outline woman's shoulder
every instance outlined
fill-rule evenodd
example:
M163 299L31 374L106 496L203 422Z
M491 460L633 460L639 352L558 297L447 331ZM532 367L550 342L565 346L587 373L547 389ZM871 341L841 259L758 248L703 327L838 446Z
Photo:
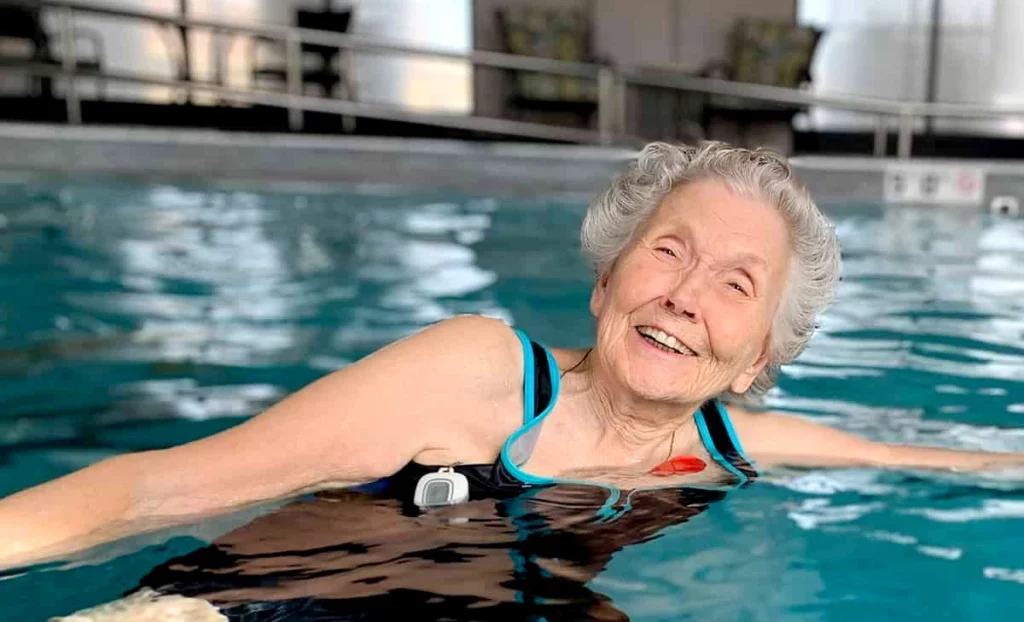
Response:
M431 447L417 456L417 460L426 464L458 462L469 463L492 460L494 450L522 421L522 398L524 355L522 343L514 330L501 320L479 316L464 315L442 320L404 339L404 356L418 361L423 374L409 381L419 395L415 400L427 411L433 411L437 426L445 431Z
M513 394L521 389L524 364L524 354L522 344L513 329L502 320L477 315L459 315L433 324L383 349L381 355L392 349L402 352L402 359L415 363L423 377L444 381L445 388L462 392L467 398L473 396L488 399L495 399Z
M413 338L418 340L435 355L442 354L464 364L471 369L476 368L480 364L503 371L510 367L522 367L522 350L521 343L514 330L502 320L478 315L458 315L433 324L415 334Z

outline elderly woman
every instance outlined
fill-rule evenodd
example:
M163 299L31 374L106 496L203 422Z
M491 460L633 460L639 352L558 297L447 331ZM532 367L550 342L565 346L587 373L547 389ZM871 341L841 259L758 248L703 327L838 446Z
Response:
M129 534L308 492L385 481L395 496L426 505L480 498L513 496L527 489L568 481L608 491L604 511L612 511L620 491L686 486L719 487L741 484L772 464L977 469L1024 463L1024 456L881 444L782 414L749 411L738 404L771 388L778 369L802 353L837 283L840 259L835 234L783 159L769 153L706 143L693 147L651 144L590 208L582 228L582 243L598 270L589 307L596 321L595 346L587 350L545 348L497 320L460 316L429 327L320 380L233 429L178 447L115 457L0 502L0 561L7 564L54 556ZM437 499L423 498L431 479L453 483Z

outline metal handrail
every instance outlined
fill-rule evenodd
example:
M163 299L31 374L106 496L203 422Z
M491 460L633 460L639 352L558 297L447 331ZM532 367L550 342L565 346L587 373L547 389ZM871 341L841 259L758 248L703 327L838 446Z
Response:
M3 4L16 4L57 9L70 9L75 12L100 16L134 19L171 26L205 29L227 33L234 33L285 41L291 36L297 36L302 43L328 45L368 52L425 56L442 59L469 61L473 64L498 68L540 72L579 77L597 78L601 65L567 61L490 51L476 50L466 53L419 47L355 35L273 24L240 24L201 19L185 18L152 12L114 8L59 0L4 0Z
M718 95L735 96L756 100L805 105L823 105L861 112L886 114L896 116L907 114L920 117L933 116L958 117L962 118L1012 116L1024 116L1024 107L998 107L942 102L929 102L813 92L801 89L732 81L681 74L654 75L634 69L621 70L624 79L634 84L672 88Z
M831 107L876 115L874 154L884 156L890 118L898 119L897 156L910 157L915 120L927 117L980 118L1024 115L1024 107L999 107L965 104L898 100L825 93L782 87L704 78L673 71L652 75L650 71L477 50L464 53L425 48L349 35L280 25L236 24L91 5L61 0L2 0L6 3L57 9L65 40L73 40L75 13L140 20L170 26L210 29L217 33L231 33L282 41L286 48L288 94L238 89L192 80L166 80L123 74L90 72L89 77L161 85L219 93L239 100L288 107L293 128L301 123L301 110L319 110L377 118L429 123L447 127L505 133L515 135L573 141L609 143L624 136L625 90L629 85L650 86L787 104ZM341 51L407 55L464 61L476 66L539 72L598 80L598 132L501 119L467 116L427 115L348 101L302 96L298 53L302 42L337 46ZM68 80L67 104L69 121L80 122L80 104L75 86L77 74L73 45L64 49L60 74ZM44 71L40 66L31 70Z
M883 155L887 117L899 118L898 141L898 154L902 157L909 157L912 143L913 123L917 118L934 117L969 118L987 118L1011 116L1024 116L1024 107L1002 106L998 107L944 102L929 102L809 92L805 90L700 77L677 73L652 76L649 71L631 69L620 71L623 81L637 85L670 88L716 95L741 97L747 99L799 105L816 105L878 115L875 136L875 155Z
M107 72L100 74L88 74L93 78L99 77L116 82L181 89L189 89L229 98L240 103L285 107L297 106L304 111L329 113L403 122L428 124L440 127L518 136L546 140L553 140L576 143L596 143L601 139L595 131L494 118L422 113L409 113L400 109L339 99L317 97L251 89L242 89L202 82L158 78L127 72ZM65 69L40 63L27 63L16 68L38 75L55 76L64 75Z

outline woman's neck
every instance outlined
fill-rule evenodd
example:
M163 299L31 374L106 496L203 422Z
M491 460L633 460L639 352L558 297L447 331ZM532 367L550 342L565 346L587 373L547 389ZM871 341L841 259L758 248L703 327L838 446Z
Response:
M592 454L615 464L632 464L665 459L673 454L671 443L676 432L692 419L692 413L701 405L658 402L644 399L628 390L603 370L592 352L578 367L563 376L560 401L568 407L577 440Z

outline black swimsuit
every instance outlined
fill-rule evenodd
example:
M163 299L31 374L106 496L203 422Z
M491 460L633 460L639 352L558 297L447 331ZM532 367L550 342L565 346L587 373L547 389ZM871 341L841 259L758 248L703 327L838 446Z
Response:
M471 500L485 498L505 498L518 495L533 487L557 484L582 484L587 483L537 477L524 472L519 468L529 457L544 417L551 411L558 397L559 373L553 357L546 349L517 330L524 354L524 425L511 436L494 462L487 464L453 465L453 470L465 476L469 483ZM758 473L744 454L730 422L725 407L716 400L708 400L694 416L701 439L710 456L741 485L756 477ZM365 491L411 501L418 481L424 476L449 465L426 465L411 461L398 472L387 478L363 487Z

